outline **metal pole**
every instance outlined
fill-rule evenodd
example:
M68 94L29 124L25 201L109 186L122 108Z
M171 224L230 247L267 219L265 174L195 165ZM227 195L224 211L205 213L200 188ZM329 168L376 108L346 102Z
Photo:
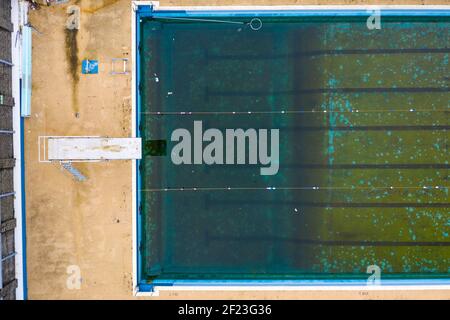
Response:
M11 253L8 255L2 258L1 259L2 262L7 260L8 259L9 259L17 255L17 252L12 252L14 253Z
M2 59L0 59L0 64L8 65L9 66L13 66L13 63Z
M3 198L10 196L14 196L15 194L15 192L10 192L8 193L0 194L0 199Z

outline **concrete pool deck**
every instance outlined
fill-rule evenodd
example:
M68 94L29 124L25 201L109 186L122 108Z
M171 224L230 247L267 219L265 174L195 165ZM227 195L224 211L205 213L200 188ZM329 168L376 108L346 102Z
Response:
M38 136L49 135L94 135L114 137L131 137L131 75L111 75L111 58L131 58L131 20L130 0L82 0L44 8L30 13L30 22L39 32L33 32L33 85L31 117L25 120L25 132L27 240L28 294L29 299L132 299L132 196L131 161L74 164L89 180L79 183L57 165L38 162ZM450 299L449 290L397 291L388 290L280 291L160 291L159 299L253 299L314 299L333 298L344 299L411 298ZM274 3L266 0L254 1L226 0L218 1L160 1L160 5L169 6L208 5L265 5ZM286 1L282 4L445 4L447 1ZM69 4L78 4L81 8L81 26L77 34L65 31L66 11ZM69 276L66 269L72 265L79 266L82 280L80 290L68 290L66 283ZM83 59L97 59L99 63L99 74L83 74L79 73Z

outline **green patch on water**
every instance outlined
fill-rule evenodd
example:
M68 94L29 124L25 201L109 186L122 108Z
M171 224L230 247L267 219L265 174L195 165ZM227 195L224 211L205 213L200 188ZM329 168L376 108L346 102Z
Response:
M165 140L145 140L143 144L143 153L144 157L147 156L166 156L167 154L167 141Z

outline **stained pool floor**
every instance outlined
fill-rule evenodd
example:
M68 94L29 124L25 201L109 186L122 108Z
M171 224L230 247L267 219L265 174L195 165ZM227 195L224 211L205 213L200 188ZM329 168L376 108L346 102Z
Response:
M401 19L383 22L381 30L368 30L364 21L287 18L262 18L262 29L255 31L245 24L173 20L143 20L141 24L140 75L141 79L140 126L144 144L144 156L141 162L141 248L143 277L148 279L187 278L229 279L366 278L368 265L379 266L383 275L394 278L450 277L450 234L448 140L450 87L449 83L450 21L419 19L412 21ZM280 169L275 176L261 176L257 165L174 165L170 156L172 132L179 127L192 130L194 121L202 121L204 128L280 129ZM223 21L250 21L244 18L232 20L224 16Z

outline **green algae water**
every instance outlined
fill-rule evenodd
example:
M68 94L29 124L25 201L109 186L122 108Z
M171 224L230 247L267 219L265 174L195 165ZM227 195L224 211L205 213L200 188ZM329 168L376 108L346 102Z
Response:
M141 267L144 279L366 279L368 266L377 265L383 277L396 279L415 278L450 278L450 234L448 140L450 88L450 18L382 18L381 30L369 30L363 18L261 18L260 30L252 30L248 19L223 17L216 21L172 19L145 19L141 22L140 47L140 131L144 144L144 154L140 165ZM201 121L205 129L279 129L279 169L276 175L260 175L259 166L244 164L236 165L174 164L171 157L173 131L182 127L192 132L194 121Z

